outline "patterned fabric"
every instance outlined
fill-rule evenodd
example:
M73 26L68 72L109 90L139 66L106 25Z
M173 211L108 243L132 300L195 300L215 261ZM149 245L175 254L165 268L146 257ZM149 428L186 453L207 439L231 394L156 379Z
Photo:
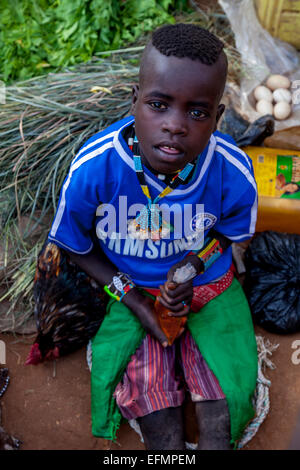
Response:
M193 401L214 400L226 398L225 397L215 376L207 366L190 333L186 331L177 342L167 348L163 348L157 340L148 334L132 358L128 365L122 381L117 385L114 395L118 406L123 416L127 419L135 419L161 409L181 406L184 400L185 392L184 379ZM180 371L176 363L178 352L180 355Z
M193 288L193 297L191 305L191 311L197 312L201 308L207 303L218 295L225 291L232 283L234 276L234 264L230 268L221 278L214 282L204 285L197 286ZM155 296L159 295L160 291L159 289L151 289L147 288L146 291Z
M217 379L208 366L189 332L187 330L171 347L163 348L157 340L148 334L141 345L131 359L121 382L117 385L114 395L118 406L123 416L127 419L134 419L164 408L180 406L184 402L185 391L182 379L184 379L193 401L214 400L225 398ZM226 290L231 284L234 276L232 267L221 279L208 285L195 287L191 309L196 312L208 302ZM176 371L176 358L179 354L180 371ZM158 295L159 291L155 289L146 289L153 295Z
M197 312L201 308L207 303L218 295L225 291L232 283L234 276L232 267L225 275L221 277L221 279L215 282L205 285L195 287L193 291L193 297L191 307L191 311Z

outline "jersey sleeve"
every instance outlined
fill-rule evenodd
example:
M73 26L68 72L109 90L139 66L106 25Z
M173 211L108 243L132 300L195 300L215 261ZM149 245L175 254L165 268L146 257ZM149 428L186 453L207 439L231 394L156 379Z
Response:
M249 158L246 162L231 155L230 161L226 160L226 169L223 176L223 195L221 216L214 228L214 229L234 242L242 242L254 236L257 216L257 186L255 181L252 163Z
M97 208L100 203L97 194L97 189L94 176L95 170L91 161L78 167L76 164L71 165L70 170L65 180L61 190L59 202L55 217L49 234L48 239L54 242L59 246L73 252L80 254L85 254L92 250L93 244L91 236Z

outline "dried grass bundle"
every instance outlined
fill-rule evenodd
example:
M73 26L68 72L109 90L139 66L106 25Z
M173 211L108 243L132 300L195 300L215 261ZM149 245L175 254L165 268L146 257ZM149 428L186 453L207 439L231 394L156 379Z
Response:
M84 142L92 135L128 114L130 110L132 85L137 82L139 57L147 38L141 38L137 46L100 55L88 63L77 66L64 72L36 78L10 86L6 90L6 104L0 107L0 218L1 228L0 251L0 331L15 331L29 319L33 314L32 285L37 255L46 236L57 205L59 192L71 161ZM216 34L225 42L229 63L229 80L239 81L240 71L239 55L234 46L233 34L223 12L199 11L195 14L179 18L178 21L192 22L204 26Z

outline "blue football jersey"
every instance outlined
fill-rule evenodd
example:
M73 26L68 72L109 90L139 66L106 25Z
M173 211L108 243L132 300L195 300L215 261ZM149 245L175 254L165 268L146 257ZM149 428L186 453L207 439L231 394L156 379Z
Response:
M185 184L180 185L157 203L165 221L171 228L160 240L134 238L128 231L128 225L135 219L147 202L138 181L133 162L133 155L123 137L122 132L135 121L132 115L116 123L89 139L76 155L71 164L69 172L62 187L57 210L48 239L64 249L80 254L90 253L96 240L105 254L120 271L129 274L137 285L144 287L157 287L166 281L168 270L176 263L182 260L191 249L200 248L204 238L212 227L217 231L233 241L238 242L246 240L254 234L257 214L257 191L251 159L236 146L232 138L217 131L212 135L206 148L198 157L192 178ZM232 262L232 251L229 247L216 262L203 274L194 278L194 285L205 284L222 276L229 268ZM143 169L152 200L160 194L167 185L144 165Z

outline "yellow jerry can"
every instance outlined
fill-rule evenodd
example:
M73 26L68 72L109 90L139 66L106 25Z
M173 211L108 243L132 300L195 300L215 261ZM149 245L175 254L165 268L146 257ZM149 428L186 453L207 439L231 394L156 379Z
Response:
M252 161L258 190L258 218L256 227L256 231L273 230L281 232L294 233L300 234L300 151L296 150L276 149L263 147L247 146L242 149L249 155Z
M300 0L255 0L255 4L257 12L257 15L262 25L271 35L289 43L300 49Z

